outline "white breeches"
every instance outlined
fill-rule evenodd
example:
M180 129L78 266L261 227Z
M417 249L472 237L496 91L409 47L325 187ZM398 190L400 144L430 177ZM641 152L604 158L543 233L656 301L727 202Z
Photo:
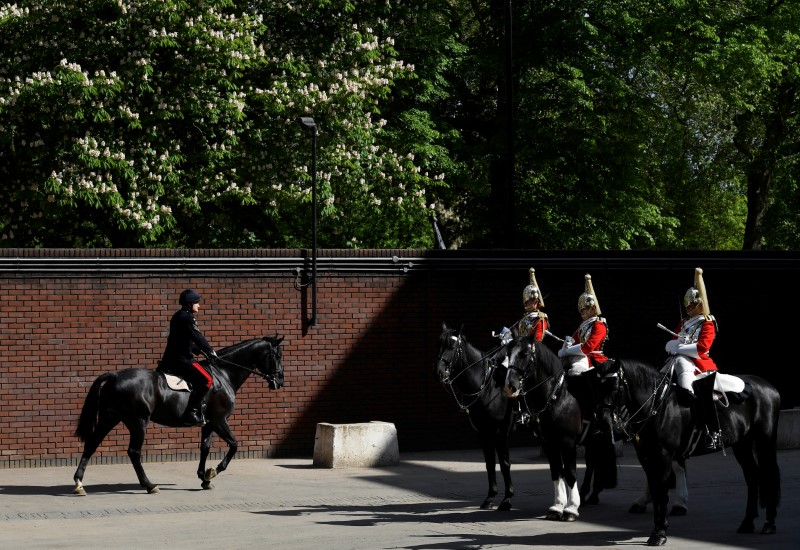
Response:
M699 372L692 361L688 357L681 355L677 355L675 358L675 369L678 385L693 394L694 392L692 386L697 372Z

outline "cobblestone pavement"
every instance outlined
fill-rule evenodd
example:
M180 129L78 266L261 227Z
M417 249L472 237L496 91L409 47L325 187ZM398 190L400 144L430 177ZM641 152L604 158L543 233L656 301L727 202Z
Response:
M601 493L601 505L582 507L580 520L570 524L543 520L553 494L545 459L540 457L538 448L513 448L514 508L510 513L478 509L488 487L479 449L402 454L400 466L371 469L315 469L309 459L234 460L229 469L214 480L215 489L203 491L195 475L196 463L180 462L144 464L150 479L159 484L160 494L147 495L138 485L131 465L91 465L84 479L87 497L71 495L73 468L0 469L0 548L107 549L271 548L292 549L513 549L535 546L542 549L643 547L652 528L652 514L633 515L626 512L641 490L644 479L632 448L625 447L620 463L619 488ZM745 490L742 473L731 452L692 459L688 462L690 501L689 515L672 518L667 546L683 549L747 548L777 550L800 549L800 450L779 451L783 497L777 521L777 535L737 535L735 531L744 514Z

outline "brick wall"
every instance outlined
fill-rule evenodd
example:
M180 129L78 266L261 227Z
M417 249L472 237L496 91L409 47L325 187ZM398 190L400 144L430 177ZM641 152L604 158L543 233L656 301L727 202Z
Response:
M308 327L312 295L303 284L311 269L307 251L150 251L0 250L0 404L0 468L76 464L83 447L72 434L89 384L102 373L128 367L156 367L180 290L191 286L204 296L198 322L212 345L219 348L264 335L284 335L285 388L271 392L260 379L250 378L240 390L230 423L242 457L311 456L317 422L341 423L380 420L396 423L401 451L477 446L475 437L453 400L432 376L441 322L461 328L480 349L492 346L491 331L514 322L521 313L520 300L529 265L535 265L555 334L565 336L580 324L575 302L583 289L583 273L592 272L596 291L611 328L610 355L661 362L666 335L654 327L657 321L671 327L678 322L679 300L692 281L694 266L704 266L711 307L722 329L712 353L723 371L734 373L756 372L780 388L785 408L800 404L790 383L792 365L785 365L786 355L774 353L792 333L791 296L800 268L794 255L713 254L664 256L620 253L572 255L524 251L319 251L316 326ZM143 451L147 460L185 460L197 458L199 430L149 426ZM95 462L126 461L127 431L119 425L99 448ZM214 438L214 459L224 450L224 443Z

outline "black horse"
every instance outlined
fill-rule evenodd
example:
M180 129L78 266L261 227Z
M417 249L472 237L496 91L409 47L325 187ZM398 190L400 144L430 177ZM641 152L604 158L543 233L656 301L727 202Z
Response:
M647 542L651 547L666 544L668 488L673 475L672 462L685 455L695 428L690 409L681 402L683 397L674 392L668 374L663 374L653 367L636 361L618 361L612 367L612 374L617 372L618 382L614 390L616 411L626 408L629 416L622 426L633 440L638 458L645 472L653 501L654 529ZM750 375L741 375L752 389L752 394L743 400L730 396L728 408L718 409L724 444L732 448L737 461L742 468L748 491L745 516L738 529L738 533L751 533L755 530L754 521L758 514L759 499L766 512L766 521L761 532L767 534L776 533L775 519L780 498L780 475L777 459L776 447L780 402L779 392L762 378Z
M556 497L545 518L551 520L574 521L578 518L581 496L577 483L577 445L582 442L583 420L579 403L567 389L566 374L561 361L554 352L531 337L525 336L514 340L507 349L507 366L506 391L509 396L524 399L536 421L537 430L543 450L548 460ZM616 473L616 456L605 456L601 453L593 453L590 439L586 444L587 477L593 469L596 477L603 481L596 482L592 504L597 502L597 493L607 486L608 472Z
M155 370L142 368L132 368L104 374L94 381L85 400L75 434L85 445L79 465L74 475L75 486L73 493L85 496L82 480L90 458L106 436L121 421L131 433L127 453L136 472L140 485L150 493L159 493L158 487L147 478L141 463L141 451L148 423L152 421L165 426L184 427L181 419L188 402L189 392L172 390L168 387L164 374ZM215 374L215 387L206 397L206 424L201 431L201 455L197 475L201 480L203 489L211 488L210 480L226 469L238 447L227 420L235 405L235 394L251 373L267 380L270 389L282 388L284 382L281 343L283 339L276 336L250 340L220 350L216 368L212 368ZM216 468L205 469L205 463L210 450L211 437L214 432L230 445L228 452Z
M504 393L505 369L498 369L490 354L484 354L468 342L465 336L448 327L443 322L438 358L435 364L435 375L452 393L461 410L467 412L473 428L477 431L484 457L489 485L489 490L486 498L481 505L482 509L494 508L494 498L497 494L496 461L497 457L505 485L505 495L497 509L503 511L510 510L514 491L510 473L509 437L515 415L513 404Z

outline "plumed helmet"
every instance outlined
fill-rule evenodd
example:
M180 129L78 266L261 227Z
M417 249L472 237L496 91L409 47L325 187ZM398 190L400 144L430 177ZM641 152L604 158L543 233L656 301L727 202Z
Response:
M544 302L537 282L535 276L535 272L534 268L529 268L530 279L530 284L523 289L522 301L524 305L528 300L533 299L538 299L539 301L540 307L544 307Z
M690 287L686 292L683 299L683 303L684 307L694 304L701 304L703 314L707 316L710 315L710 310L703 278L703 270L700 268L696 268L695 273L695 279L694 286Z
M594 290L591 279L591 275L587 274L585 276L585 292L581 294L578 300L578 309L579 311L587 307L594 307L597 315L601 315L601 309Z
M193 304L198 302L201 300L201 296L197 292L192 289L185 289L180 295L179 300L179 304L185 306Z

